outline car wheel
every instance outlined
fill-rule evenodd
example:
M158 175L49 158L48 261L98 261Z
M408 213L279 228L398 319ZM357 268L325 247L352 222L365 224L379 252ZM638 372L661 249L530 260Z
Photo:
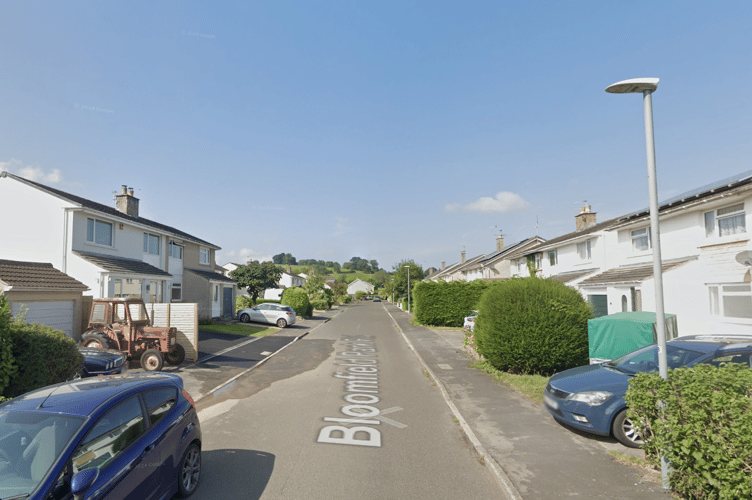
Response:
M285 319L281 318L277 320L276 325L280 328L284 328L287 326L287 322Z
M617 440L626 446L632 448L640 448L644 443L633 421L626 416L626 407L618 413L614 419L612 426L612 433Z
M200 477L201 467L201 453L200 449L196 443L192 443L186 451L181 461L178 484L179 488L179 496L184 498L193 494L197 488Z
M163 365L163 358L161 354L158 350L152 349L147 349L142 355L140 359L141 366L144 370L149 371L160 371Z
M185 350L182 345L176 344L171 350L166 353L165 357L165 361L169 364L174 366L180 364L184 361L185 357Z
M102 333L98 332L87 332L82 335L82 339L80 344L82 347L97 348L109 348L111 344L110 340L108 336Z
M250 321L250 316L246 313L242 313L244 314L241 314L240 318L239 318L241 322L245 323L249 323Z

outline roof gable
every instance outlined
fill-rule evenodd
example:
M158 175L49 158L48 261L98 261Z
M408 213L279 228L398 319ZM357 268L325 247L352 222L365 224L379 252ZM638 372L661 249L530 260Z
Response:
M64 273L56 269L49 263L27 262L20 261L0 260L0 281L13 288L24 288L65 290L80 290L82 291L90 289L86 285Z

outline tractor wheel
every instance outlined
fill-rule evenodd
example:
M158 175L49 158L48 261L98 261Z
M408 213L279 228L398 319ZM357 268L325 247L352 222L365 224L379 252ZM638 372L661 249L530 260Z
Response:
M184 361L185 357L185 350L182 345L176 344L173 348L166 353L165 357L165 361L169 364L174 366L180 364Z
M83 334L80 344L82 347L97 348L110 348L112 344L110 338L106 335L98 331L90 331Z
M163 358L159 350L153 349L147 349L141 356L140 360L141 366L144 370L149 371L160 371L163 365Z

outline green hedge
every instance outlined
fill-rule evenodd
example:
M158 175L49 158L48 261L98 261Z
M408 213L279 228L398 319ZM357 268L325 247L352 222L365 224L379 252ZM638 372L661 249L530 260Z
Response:
M522 374L534 374L547 375L570 368L587 364L589 359L587 320L593 317L591 308L577 291L556 280L533 278L518 278L507 281L498 282L489 287L482 296L478 308L479 314L475 321L474 334L479 353L483 356L498 370Z
M6 397L12 398L35 389L71 379L83 364L83 359L74 340L68 337L62 332L40 324L27 324L16 321L12 324L10 337L12 344L12 350L18 370L11 379L3 394Z
M411 307L418 322L425 325L461 327L464 321L464 317L468 316L472 311L477 309L479 301L483 293L489 286L488 282L477 280L470 282L419 282L413 288Z
M668 379L663 381L657 373L638 374L632 379L625 398L629 407L628 416L640 424L640 432L646 440L645 451L657 467L659 450L663 450L672 468L669 478L673 490L684 498L731 499L752 498L752 370L743 365L729 363L719 367L703 364L690 368L681 368L669 371Z
M292 288L288 288L283 291L280 304L291 306L296 313L297 316L302 317L309 317L311 306L307 293L301 288L296 287Z
M17 369L12 350L12 336L11 329L13 322L9 304L6 298L0 295L0 395L2 395L9 384Z

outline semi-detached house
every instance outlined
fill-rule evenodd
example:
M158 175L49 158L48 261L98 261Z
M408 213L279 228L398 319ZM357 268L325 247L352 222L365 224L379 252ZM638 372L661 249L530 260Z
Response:
M215 253L221 247L169 226L139 216L139 200L124 185L113 207L82 198L6 172L0 172L0 212L6 215L0 240L0 259L49 263L55 268L79 281L89 288L87 293L96 298L139 296L146 302L196 302L200 318L230 316L234 311L236 283L216 270Z

